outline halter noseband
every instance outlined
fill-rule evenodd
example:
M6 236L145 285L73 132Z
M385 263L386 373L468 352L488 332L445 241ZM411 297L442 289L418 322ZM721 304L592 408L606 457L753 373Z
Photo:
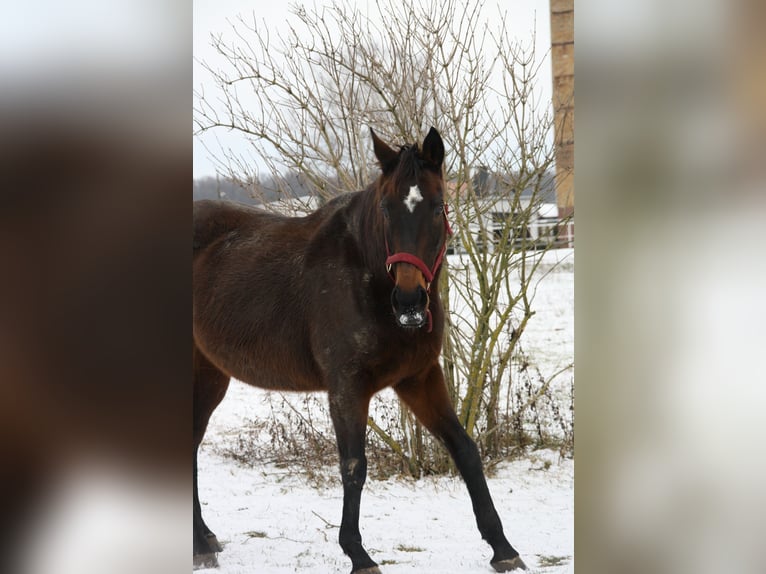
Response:
M384 237L387 257L385 263L387 272L391 280L395 282L395 277L392 271L393 264L401 262L408 263L414 266L420 270L426 280L426 292L430 293L431 285L436 274L441 265L447 249L447 240L445 239L431 269L425 262L416 255L406 252L399 252L391 255L387 236L384 232ZM445 202L443 212L444 225L448 237L452 236L453 232L447 218L448 206ZM427 309L428 327L427 332L432 332L432 315L429 307Z

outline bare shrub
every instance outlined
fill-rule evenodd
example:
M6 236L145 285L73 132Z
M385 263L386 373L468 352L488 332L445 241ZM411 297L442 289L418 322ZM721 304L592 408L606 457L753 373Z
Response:
M440 289L449 313L442 358L449 390L461 422L489 459L505 456L526 445L560 444L564 449L573 443L573 397L560 396L561 372L542 374L519 349L531 317L538 283L552 269L541 267L545 251L555 246L556 235L538 233L538 211L556 185L551 175L554 158L551 102L540 100L537 89L541 63L531 43L527 46L510 38L504 13L491 22L484 14L482 4L468 0L381 0L374 6L383 16L377 25L347 1L320 8L295 7L288 30L276 31L255 19L241 17L232 26L231 40L215 35L212 43L226 62L225 70L206 66L217 82L216 97L197 91L194 118L198 131L231 129L246 134L254 152L273 174L297 174L322 198L363 188L377 176L368 135L370 126L391 142L417 142L431 125L437 126L448 147L445 169L451 218L456 232L452 247L457 253L443 269ZM417 475L427 472L444 472L451 467L447 456L406 409L390 399L376 402L369 421L370 458L379 460L381 468ZM303 448L324 450L329 437L298 416L273 427L275 445L297 454ZM224 151L217 160L222 171L258 192L257 170L247 158ZM279 189L285 197L292 197L291 187L285 184ZM282 433L281 424L290 425L291 432Z

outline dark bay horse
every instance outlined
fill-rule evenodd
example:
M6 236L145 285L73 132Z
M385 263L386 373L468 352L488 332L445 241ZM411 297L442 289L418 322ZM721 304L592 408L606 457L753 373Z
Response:
M202 518L197 486L197 452L211 415L224 396L231 376L261 388L298 391L326 390L338 446L344 495L339 544L351 560L353 574L379 574L380 570L363 547L359 528L360 498L366 478L365 436L369 402L374 394L389 385L418 418L447 448L468 487L479 531L493 549L492 566L499 572L526 568L517 551L508 542L488 490L477 447L462 428L451 404L439 362L444 324L444 312L437 287L449 229L445 215L443 169L444 145L438 132L432 127L421 146L414 144L394 150L372 133L374 151L383 173L366 190L339 196L306 217L283 217L226 202L200 201L194 205L193 271L194 473L193 547L196 565L215 566L220 544Z

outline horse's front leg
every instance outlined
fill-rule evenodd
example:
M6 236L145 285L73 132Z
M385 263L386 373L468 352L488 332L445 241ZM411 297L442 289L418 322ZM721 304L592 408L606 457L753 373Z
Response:
M352 562L352 574L381 574L376 564L370 557L363 547L359 526L360 505L362 490L366 480L367 464L365 453L365 441L368 410L370 397L355 396L348 388L344 390L330 393L329 398L331 416L335 429L340 458L340 468L344 493L342 518L339 536L339 543L345 554L349 556Z
M480 455L475 443L464 430L457 417L448 395L441 367L436 363L423 379L407 380L394 388L401 399L413 412L416 416L447 448L467 486L480 534L491 546L494 553L490 563L497 572L504 572L519 569L526 570L526 566L515 549L510 544L504 534L502 524L492 501L483 471Z

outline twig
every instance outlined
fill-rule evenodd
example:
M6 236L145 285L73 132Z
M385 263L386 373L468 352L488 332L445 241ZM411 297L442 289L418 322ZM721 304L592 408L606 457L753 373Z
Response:
M323 518L323 517L316 512L312 510L311 512L326 524L326 528L340 528L340 526L332 523Z

